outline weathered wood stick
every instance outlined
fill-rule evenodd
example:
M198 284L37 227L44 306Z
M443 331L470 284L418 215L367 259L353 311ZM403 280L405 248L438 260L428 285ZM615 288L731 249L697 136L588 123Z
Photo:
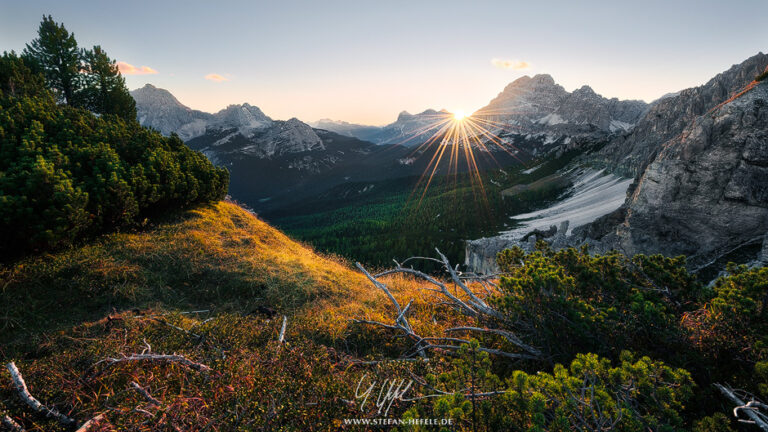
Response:
M0 419L0 425L4 426L8 430L11 432L25 432L25 429L7 415L3 415Z
M278 342L282 344L284 341L285 334L287 325L287 316L284 315L283 318L281 330L280 330Z
M146 389L142 388L139 384L134 381L130 382L130 386L152 405L161 406L162 402L152 396Z
M117 363L135 361L173 362L181 364L190 368L201 372L206 371L211 371L212 369L206 365L192 361L181 355L175 354L156 354L151 353L147 354L133 354L129 356L125 356L118 358L108 358L101 361L99 363L103 362L110 366Z
M78 428L76 432L86 432L90 431L93 427L96 427L103 419L104 421L104 413L102 413L85 422L80 428Z
M750 420L747 422L754 424L764 431L768 431L768 424L752 409L745 409L745 402L740 399L733 391L733 390L718 383L713 385L730 400L737 405L734 409L734 416L738 418L739 416L739 411L743 411ZM745 420L739 420L743 422Z
M61 423L67 425L72 425L76 424L76 420L61 413L54 408L47 407L40 402L31 395L21 374L14 362L10 362L6 366L10 373L15 387L21 399L34 410L47 416L56 418Z

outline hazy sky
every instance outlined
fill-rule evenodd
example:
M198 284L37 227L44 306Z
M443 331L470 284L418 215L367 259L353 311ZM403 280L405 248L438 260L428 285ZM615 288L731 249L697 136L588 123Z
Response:
M297 117L306 121L328 118L371 124L391 123L400 111L420 112L427 108L473 111L483 106L513 80L525 74L548 73L569 91L587 83L603 96L652 100L666 93L701 84L718 73L768 47L768 9L766 0L692 1L420 1L329 1L148 1L0 0L0 50L21 50L35 35L42 14L50 14L75 34L81 46L102 45L110 56L135 67L126 80L131 89L150 83L169 90L186 106L212 112L232 103L250 102L275 119Z

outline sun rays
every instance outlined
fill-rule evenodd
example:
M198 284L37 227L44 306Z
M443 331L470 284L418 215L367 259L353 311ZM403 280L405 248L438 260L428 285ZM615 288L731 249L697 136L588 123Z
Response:
M482 179L478 158L482 157L499 166L493 154L494 151L503 151L516 158L519 150L500 136L501 132L511 127L510 125L494 120L492 115L485 113L477 113L469 115L460 109L452 113L444 111L426 116L431 121L422 127L412 132L406 141L424 140L412 151L412 156L430 156L429 161L415 187L412 196L419 192L418 205L422 202L435 179L444 170L448 180L452 178L455 184L461 171L466 170L474 196L485 201L485 186Z

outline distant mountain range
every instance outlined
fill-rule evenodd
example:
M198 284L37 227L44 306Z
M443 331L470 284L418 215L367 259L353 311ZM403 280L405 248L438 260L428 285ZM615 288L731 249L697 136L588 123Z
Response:
M405 113L401 114L398 125L403 127L397 132L376 128L375 135L380 137L389 132L393 138L362 140L343 130L339 133L311 126L295 118L285 121L271 119L258 108L247 103L230 106L214 114L193 110L182 104L167 90L148 85L131 92L136 101L138 118L142 125L156 129L165 134L176 133L192 148L201 151L213 162L230 170L230 194L259 211L266 211L319 193L342 183L399 178L419 175L424 171L430 159L431 153L424 157L425 151L407 147L408 131L435 121L435 116L446 116L450 114L431 111L415 116ZM528 157L497 150L498 154L477 156L480 168L516 164ZM437 173L447 172L447 167L440 167ZM458 165L460 171L468 169L466 165Z

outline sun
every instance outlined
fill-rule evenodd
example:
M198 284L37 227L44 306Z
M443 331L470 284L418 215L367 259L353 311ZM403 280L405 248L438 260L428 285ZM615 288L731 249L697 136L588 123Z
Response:
M456 121L463 121L467 116L463 110L455 110L453 114L453 119Z

